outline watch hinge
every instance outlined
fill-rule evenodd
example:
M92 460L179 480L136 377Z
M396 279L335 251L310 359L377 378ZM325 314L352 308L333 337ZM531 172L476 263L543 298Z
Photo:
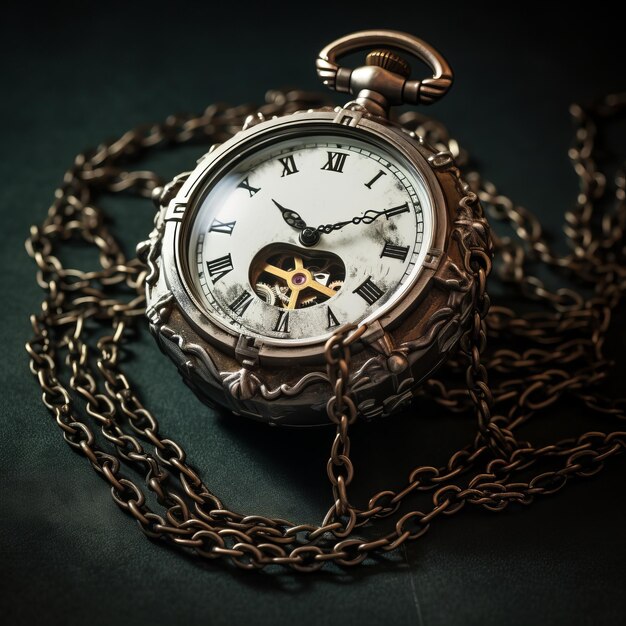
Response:
M363 116L363 111L359 110L352 110L345 108L340 108L336 116L332 122L347 126L351 126L353 127L357 126Z
M361 337L360 340L364 343L371 345L375 344L378 341L385 335L385 331L382 325L379 320L374 320L368 324L367 330L365 332Z
M182 221L183 216L187 206L186 204L171 202L166 210L165 217L165 221Z
M437 248L431 248L428 252L423 262L423 267L433 270L437 269L441 261L443 251Z
M245 368L253 368L258 365L259 357L259 351L262 344L258 339L241 334L239 336L235 350L235 356L238 362L240 362Z
M433 154L428 157L428 161L433 168L441 170L445 170L453 166L454 166L454 157L450 151L444 150L445 151L440 151Z

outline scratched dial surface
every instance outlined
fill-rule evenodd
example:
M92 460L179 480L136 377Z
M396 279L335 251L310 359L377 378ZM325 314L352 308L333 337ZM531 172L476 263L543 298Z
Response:
M346 136L328 134L285 139L263 147L237 163L201 196L188 239L189 265L193 287L207 314L219 324L236 333L262 338L269 344L307 344L324 340L341 324L368 322L392 308L411 286L420 272L433 232L431 195L421 174L397 155L380 144Z

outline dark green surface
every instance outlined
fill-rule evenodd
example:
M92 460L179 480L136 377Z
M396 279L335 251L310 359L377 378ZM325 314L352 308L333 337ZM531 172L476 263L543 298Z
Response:
M375 624L614 624L626 621L624 560L626 553L623 458L594 480L574 483L559 495L501 515L472 510L438 524L426 537L385 563L346 573L329 572L308 576L240 573L216 564L205 565L147 541L111 500L104 483L63 442L59 432L40 403L22 345L29 335L28 314L37 307L41 295L34 281L34 267L22 246L30 224L42 220L53 190L75 153L141 122L161 119L173 110L199 111L212 100L259 101L267 88L288 84L316 88L312 62L316 51L330 39L359 28L380 26L411 30L441 48L459 77L451 94L435 111L480 159L488 175L554 227L575 196L575 181L565 155L570 139L567 105L625 87L623 42L618 25L610 14L580 18L527 6L516 14L466 9L457 17L448 4L427 10L416 6L407 17L379 17L353 5L329 5L305 21L297 18L293 4L282 15L233 5L216 13L203 4L147 5L149 16L135 3L97 5L61 2L42 9L15 3L3 15L1 210L2 320L0 476L0 562L4 579L0 593L0 615L7 624ZM317 522L329 503L323 472L330 432L279 432L232 417L213 415L192 396L145 332L130 353L127 367L168 435L184 443L192 461L230 508ZM429 405L386 423L354 430L354 447L361 494L401 480L415 463L438 464L471 436L473 425L465 419L437 414ZM150 229L151 205L127 199L114 210L116 226L130 246ZM198 151L188 150L158 161L163 175L189 167ZM611 427L608 423L569 416L559 424L570 429ZM552 435L558 428L548 416L536 428ZM617 345L624 345L624 330L620 330Z

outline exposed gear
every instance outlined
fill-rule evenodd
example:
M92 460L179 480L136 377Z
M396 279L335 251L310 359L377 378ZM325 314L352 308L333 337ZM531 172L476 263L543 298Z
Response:
M291 289L285 285L282 285L276 282L273 287L274 292L277 298L282 302L286 304L289 302L290 297L291 293Z
M324 302L335 295L328 291L329 286L333 291L338 291L341 287L346 274L345 265L339 256L328 251L304 251L291 245L276 243L258 252L251 265L250 281L259 297L268 304L281 308L291 308L295 309L313 306Z
M286 304L289 302L291 294L291 289L286 285L276 282L272 287L272 289L277 301L275 305L280 307L280 303ZM345 282L342 280L329 281L330 275L326 273L319 273L314 275L315 280L336 291L340 289ZM301 298L299 302L299 307L308 307L319 303L320 300L317 294L313 294L306 297Z
M260 298L267 304L274 306L276 303L276 295L274 291L271 286L264 282L258 282L255 286L255 291L256 295Z
M312 306L318 303L318 299L317 295L312 295L301 299L299 303L301 307L307 307Z

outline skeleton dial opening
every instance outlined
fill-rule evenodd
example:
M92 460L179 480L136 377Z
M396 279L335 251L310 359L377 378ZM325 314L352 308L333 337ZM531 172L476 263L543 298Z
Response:
M324 340L341 324L372 320L391 308L415 281L429 246L433 229L431 197L422 175L399 155L377 143L350 136L326 134L283 139L261 148L237 163L201 196L189 237L189 263L192 285L207 314L216 322L234 332L263 338L267 343L307 344ZM311 228L312 243L301 238L304 225Z

